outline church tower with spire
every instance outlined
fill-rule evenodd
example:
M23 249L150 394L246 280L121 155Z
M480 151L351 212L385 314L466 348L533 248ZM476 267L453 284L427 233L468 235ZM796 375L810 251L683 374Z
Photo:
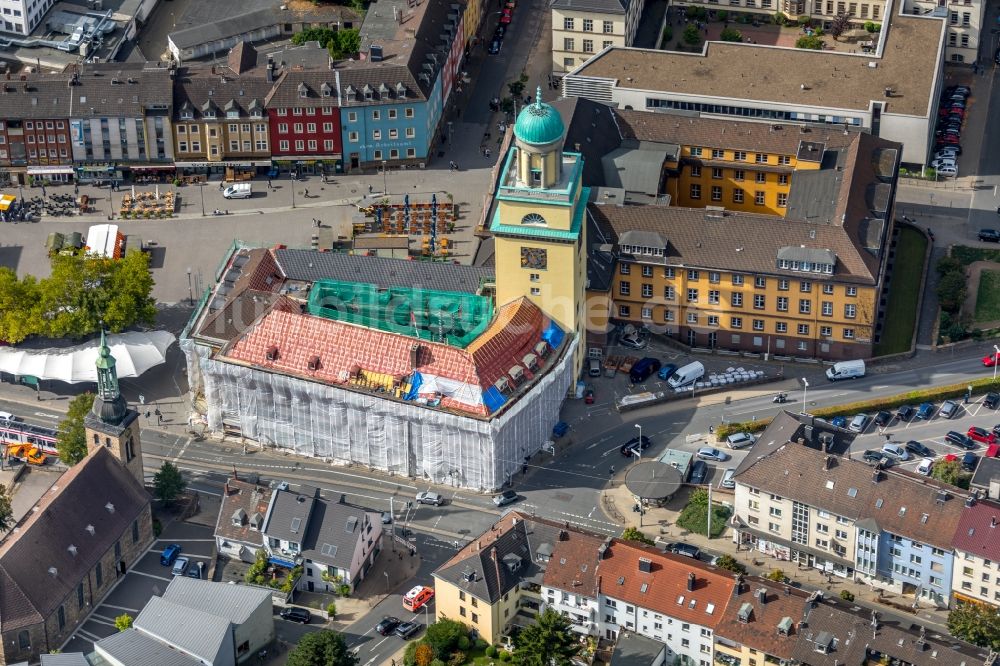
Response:
M120 392L116 370L116 362L107 345L105 334L102 329L98 358L96 362L97 372L97 392L91 411L87 415L84 422L88 446L88 453L92 453L99 448L105 448L116 457L123 466L131 472L141 485L144 481L138 412L128 407Z

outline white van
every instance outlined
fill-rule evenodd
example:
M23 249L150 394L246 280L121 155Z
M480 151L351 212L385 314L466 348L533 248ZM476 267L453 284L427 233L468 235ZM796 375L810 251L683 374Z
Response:
M846 379L859 378L864 376L866 371L864 360L841 361L836 363L825 372L830 381L834 381L842 379Z
M679 388L687 386L704 377L705 369L701 362L696 361L683 366L676 371L668 378L668 383L671 388Z
M252 195L252 184L247 182L243 182L241 183L235 183L226 187L223 193L224 198L229 199L235 199L250 198Z
M957 166L944 166L937 169L936 172L939 176L948 177L957 177L958 171Z

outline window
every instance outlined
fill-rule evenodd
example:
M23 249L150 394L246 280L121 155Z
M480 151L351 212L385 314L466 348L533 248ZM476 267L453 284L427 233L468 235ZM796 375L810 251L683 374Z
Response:
M131 532L132 536L132 543L137 543L139 539L139 529L138 520L134 520L132 524Z
M755 205L765 205L765 191L755 191Z
M731 317L730 326L734 329L738 329L742 328L742 317Z
M857 288L852 286L848 287L846 287L846 296L851 297L855 297L857 294Z
M798 334L805 336L809 334L809 324L799 324L797 328Z
M738 292L731 293L731 305L734 307L743 307L743 297L742 293Z
M720 149L712 149L712 159L724 159L724 150Z
M755 172L755 182L762 184L767 182L766 173L762 172Z
M690 149L690 153L691 155L696 157L700 157L702 154L703 149L700 147L691 147Z
M620 266L620 274L625 275L629 275L631 266L627 263L621 263Z
M764 320L758 319L752 319L753 330L758 331L764 331Z
M664 312L664 322L671 322L675 321L675 314L673 310L665 309Z
M723 169L716 167L712 167L712 179L723 179Z
M674 287L670 286L664 286L664 300L676 300L676 292Z
M583 31L588 32L593 32L593 20L589 19L583 19Z
M831 284L824 284L822 289L823 293L824 294L828 295L832 295L834 292L833 285Z
M777 310L783 312L788 312L788 297L777 297Z
M564 51L575 51L575 40L572 38L564 38Z
M769 512L770 516L774 517L778 517L780 518L782 514L782 510L780 508L771 506L773 507L770 507Z
M779 185L788 185L789 181L789 177L788 174L779 174L778 177L778 181Z
M855 329L851 328L843 328L843 338L846 339L851 340L855 338Z
M709 282L712 284L719 284L721 278L719 272L712 271L708 273L709 277Z
M295 149L298 151L303 151L305 146L305 144L304 140L296 140L295 143Z
M406 129L405 127L405 134L406 138L415 138L415 128L411 127L407 127Z
M614 26L612 21L603 21L603 31L606 35L614 32Z
M765 309L766 305L766 296L762 294L755 294L753 304L754 309Z
M787 291L789 288L789 281L785 279L780 279L778 285L778 289L780 290Z
M689 312L687 315L687 322L690 324L697 324L698 320L698 314L695 312Z
M603 42L602 40L602 49L605 48L611 47L613 45L613 41L608 40L604 40Z
M575 29L574 24L574 18L564 18L564 30L571 31Z
M746 152L742 151L735 151L733 156L734 161L746 161Z
M359 138L358 132L354 131L350 131L348 136L349 140L349 142L354 142L354 143L358 142ZM283 142L281 143L286 143L287 145L287 142Z
M374 129L372 132L372 136L373 140L381 140L381 130L379 129Z
M720 296L720 292L717 290L710 290L708 293L708 304L719 304Z
M845 318L849 318L852 319L856 317L856 304L846 304L845 307L844 314Z
M711 326L719 326L719 317L716 315L710 315L707 317L708 325Z
M787 333L787 322L776 322L775 329L776 333Z
M652 266L648 265L644 265L641 267L642 277L652 277L653 271Z
M698 302L698 289L687 289L687 302Z
M733 190L732 197L734 203L741 204L744 202L744 191L738 188Z
M712 186L711 191L711 201L722 201L722 188L719 186Z
M672 267L664 267L664 273L663 277L671 279L675 277L675 269Z
M390 128L389 131L389 139L398 139L398 130L395 128Z
M821 312L823 316L833 316L833 302L823 301L821 305Z
M698 165L692 165L691 168L691 176L696 178L701 177L701 167Z
M701 188L700 184L690 184L690 199L700 199L701 195Z
M778 207L787 207L787 203L788 195L785 193L780 193L780 191L777 195L777 203Z
M18 644L20 650L30 650L30 634L26 629L18 633Z
M740 286L744 284L744 276L741 274L731 274L731 282L733 285Z
M689 269L687 273L687 277L689 281L697 281L700 279L700 275L699 270Z
M775 533L779 533L780 531L780 524L772 522L768 522L768 530L771 532Z
M630 296L630 282L622 281L619 286L620 295L625 296Z
M811 300L807 299L799 299L799 314L811 314Z
M97 587L100 588L103 583L103 575L102 566L101 562L98 562L95 569L95 582Z
M594 44L593 40L589 39L583 39L583 52L588 53L594 53Z

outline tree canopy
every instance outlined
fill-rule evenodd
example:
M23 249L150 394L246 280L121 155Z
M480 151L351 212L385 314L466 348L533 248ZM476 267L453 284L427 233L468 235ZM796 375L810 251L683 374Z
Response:
M823 42L822 38L814 35L806 35L799 38L795 44L795 48L804 49L823 50Z
M514 662L520 666L548 666L552 664L559 666L570 665L572 657L580 651L581 647L576 635L570 628L570 621L559 613L547 607L537 618L535 623L525 628L517 635L515 649L513 656Z
M184 490L185 483L178 468L169 461L164 461L160 469L154 476L153 481L155 494L157 498L169 504Z
M622 533L620 538L629 541L634 541L648 545L655 545L654 541L650 539L636 527L627 527Z
M1000 614L996 608L986 604L970 603L959 603L948 613L947 626L949 632L956 637L982 647L994 650L1000 649Z
M468 635L468 629L462 622L445 618L441 618L427 627L423 641L431 647L436 659L447 660L458 645L460 638Z
M305 29L292 37L292 43L299 45L309 42L315 41L328 50L333 59L342 59L352 56L360 50L360 33L358 29L347 29L335 31L329 28L314 27Z
M0 339L15 345L32 335L58 338L78 338L88 336L100 330L101 320L111 332L119 332L137 323L152 325L156 315L155 300L150 296L154 282L148 268L149 258L145 253L134 251L117 260L93 255L73 256L57 255L51 258L51 277L39 279L29 275L21 279L9 268L0 268Z
M728 554L724 554L717 559L714 563L717 567L737 573L744 574L747 572L747 567L732 556Z
M84 423L85 417L93 405L94 393L86 392L75 397L70 401L66 416L58 425L58 431L59 435L56 447L59 453L60 461L69 466L73 466L84 458L87 454L87 446Z
M296 646L288 655L287 666L356 666L359 661L357 657L348 647L342 634L329 630L307 633L300 638Z
M13 526L14 522L13 512L11 498L5 485L0 485L0 531L6 532Z

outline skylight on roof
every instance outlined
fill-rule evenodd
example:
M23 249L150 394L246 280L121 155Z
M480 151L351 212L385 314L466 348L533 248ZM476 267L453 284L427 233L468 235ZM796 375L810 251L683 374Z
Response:
M923 524L927 523L927 522L929 518L929 514L925 513L924 512L921 516L921 523Z
M835 484L833 480L827 480L826 483L826 488L831 490L833 489Z
M857 496L858 490L859 489L855 488L852 487L848 489L847 493L849 497L853 498Z
M679 595L677 599L677 604L679 605L683 605L685 599L684 595Z
M642 583L640 590L640 592L644 594L647 592L648 588L648 583Z
M712 615L714 613L715 605L712 603L708 603L705 610L706 614Z
M876 501L875 506L878 509L882 508L883 504L883 499L879 497Z
M695 608L697 602L696 599L691 599L689 602L688 607L691 609Z
M906 511L906 507L902 506L899 510L898 515L901 517L905 516Z

